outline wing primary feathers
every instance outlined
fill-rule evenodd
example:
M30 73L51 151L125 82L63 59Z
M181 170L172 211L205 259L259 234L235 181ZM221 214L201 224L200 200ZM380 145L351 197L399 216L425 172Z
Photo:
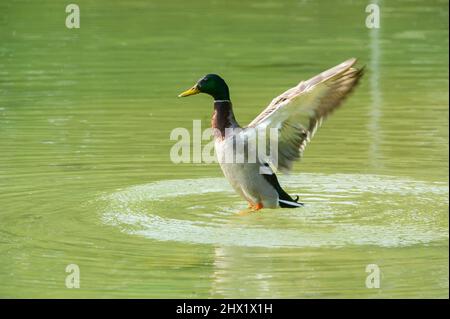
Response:
M336 110L354 89L364 73L364 68L359 69L353 66L358 60L352 58L309 79L300 83L272 100L268 107L247 126L265 130L276 127L279 131L278 160L278 169L286 172L291 170L294 161L301 157L306 147L325 119Z

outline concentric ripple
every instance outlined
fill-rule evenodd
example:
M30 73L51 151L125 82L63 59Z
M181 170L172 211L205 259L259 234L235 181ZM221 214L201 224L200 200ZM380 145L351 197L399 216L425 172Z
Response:
M448 223L445 217L448 212L448 184L441 182L425 182L388 176L368 175L346 175L301 174L281 177L281 182L290 193L299 194L306 207L295 209L264 210L244 216L235 214L245 208L245 202L235 195L224 178L205 178L161 181L127 188L100 197L102 222L119 228L122 232L161 241L221 245L267 247L338 247L358 245L370 245L390 247L424 244L448 239Z

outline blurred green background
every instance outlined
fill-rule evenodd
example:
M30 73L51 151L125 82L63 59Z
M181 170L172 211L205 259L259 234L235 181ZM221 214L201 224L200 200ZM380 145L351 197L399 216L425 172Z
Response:
M448 297L448 1L378 1L382 13L379 30L365 27L367 1L180 1L142 0L120 1L76 1L81 10L81 28L72 30L65 27L67 1L5 1L0 2L0 298L59 297L183 298L236 297L341 298ZM192 119L199 119L208 128L212 102L206 95L180 100L176 96L206 73L220 73L228 83L238 121L245 126L279 93L350 57L358 57L361 65L366 65L366 74L356 92L321 128L292 175L282 179L290 193L298 193L307 205L304 210L276 210L241 218L233 214L246 204L225 185L218 164L175 164L170 161L170 132L177 127L192 128ZM378 264L382 272L381 289L365 288L366 264ZM65 287L66 265L76 263L81 269L81 289L69 289Z

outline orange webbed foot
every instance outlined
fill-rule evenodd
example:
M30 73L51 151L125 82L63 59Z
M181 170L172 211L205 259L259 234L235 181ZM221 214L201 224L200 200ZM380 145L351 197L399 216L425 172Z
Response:
M262 203L258 203L254 206L254 210L256 211L262 209L264 207Z
M263 204L261 203L254 204L254 203L249 202L249 204L248 209L241 211L238 214L241 216L245 216L255 212L263 208Z

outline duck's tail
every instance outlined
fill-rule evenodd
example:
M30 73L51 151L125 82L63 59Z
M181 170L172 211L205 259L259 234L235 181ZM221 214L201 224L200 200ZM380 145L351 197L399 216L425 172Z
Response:
M288 195L291 200L288 200L279 198L279 203L280 207L285 208L290 208L303 207L304 205L303 203L299 203L298 201L299 199L299 195L298 197L297 195L295 200L293 199Z
M282 189L278 181L277 177L275 173L271 173L273 174L263 174L264 178L274 187L277 192L279 197L278 201L281 208L293 208L300 207L304 206L304 204L298 202L300 196L296 196L296 199L294 199L286 192Z

